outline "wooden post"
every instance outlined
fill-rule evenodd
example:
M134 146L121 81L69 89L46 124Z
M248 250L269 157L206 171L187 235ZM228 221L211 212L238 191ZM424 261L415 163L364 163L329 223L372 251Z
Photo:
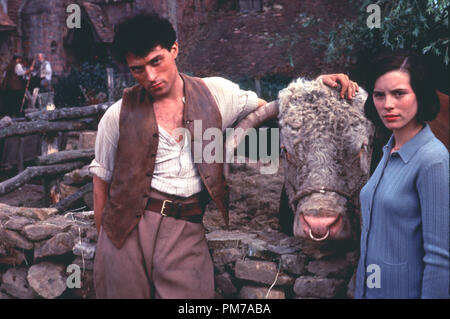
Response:
M20 137L19 139L18 156L17 161L18 159L18 171L19 173L23 171L24 169L24 137Z

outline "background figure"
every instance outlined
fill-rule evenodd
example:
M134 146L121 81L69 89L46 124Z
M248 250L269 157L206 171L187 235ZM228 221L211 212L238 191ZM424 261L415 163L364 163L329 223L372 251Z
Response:
M4 115L8 115L13 117L17 117L21 116L20 108L25 91L26 82L26 78L33 69L31 68L27 70L24 65L22 56L18 54L15 54L12 61L7 68L6 71L5 77L2 84L2 89L4 92L4 103L3 108L0 112L2 116Z
M422 56L411 52L394 52L377 57L370 65L367 84L368 98L365 105L366 116L376 125L382 125L393 132L388 142L383 148L383 156L374 173L360 193L362 221L361 242L360 248L361 252L357 272L355 298L449 298L449 154L445 146L435 137L426 121L432 121L439 112L439 101L432 82L434 73L430 71Z
M39 63L39 76L40 80L39 84L40 92L46 92L51 91L52 68L49 61L45 59L45 55L43 53L39 53L38 56L37 60Z

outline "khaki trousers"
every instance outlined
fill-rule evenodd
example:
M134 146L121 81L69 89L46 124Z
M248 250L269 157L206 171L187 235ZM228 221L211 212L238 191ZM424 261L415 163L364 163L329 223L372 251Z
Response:
M195 223L163 216L157 212L145 211L137 227L132 231L120 250L115 247L101 228L99 235L94 264L94 282L97 298L102 299L106 298L110 299L167 298L175 299L214 298L214 273L212 260L206 242L203 224Z

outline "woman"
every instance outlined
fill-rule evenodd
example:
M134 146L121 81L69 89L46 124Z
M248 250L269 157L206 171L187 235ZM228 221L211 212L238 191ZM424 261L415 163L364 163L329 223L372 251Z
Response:
M355 298L449 298L449 155L447 149L433 134L425 122L434 119L439 111L439 101L432 84L430 72L426 67L422 57L413 53L395 52L380 56L375 60L366 85L369 95L365 105L366 116L377 125L385 125L393 134L383 149L383 156L374 173L360 193L362 218L361 253L357 272Z

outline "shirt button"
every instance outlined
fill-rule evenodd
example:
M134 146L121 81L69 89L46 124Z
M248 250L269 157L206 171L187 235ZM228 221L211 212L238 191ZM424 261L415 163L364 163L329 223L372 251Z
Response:
M157 155L154 153L152 153L151 156L154 157Z
M153 137L157 138L158 136L158 134L156 133L152 135L154 136Z

